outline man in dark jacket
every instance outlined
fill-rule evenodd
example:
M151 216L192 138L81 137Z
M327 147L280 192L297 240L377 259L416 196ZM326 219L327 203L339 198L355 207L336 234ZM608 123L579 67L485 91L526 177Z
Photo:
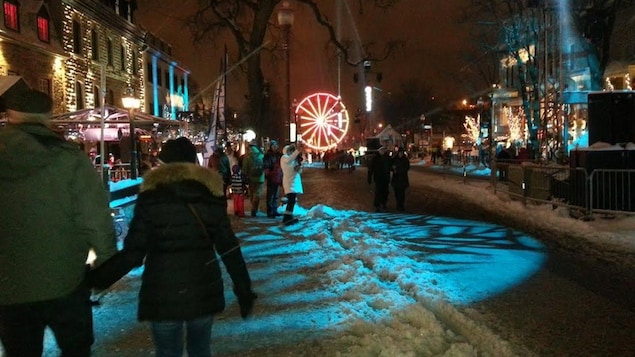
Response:
M264 154L263 164L265 172L266 188L267 217L274 218L281 215L277 211L278 205L279 191L282 181L283 173L280 164L280 159L282 155L277 141L271 140L269 150Z
M200 166L196 164L196 148L188 139L183 137L165 142L159 157L161 165L144 176L140 189L132 221L121 252L89 274L89 284L104 289L136 266L145 265L139 297L138 318L142 321L150 321L157 356L183 354L183 330L187 331L187 351L190 356L211 356L211 332L213 315L222 311L225 307L223 283L219 262L217 256L221 258L231 278L243 318L250 316L255 296L251 289L251 282L238 240L233 231L227 214L222 179L219 173Z
M372 201L377 212L385 211L387 207L387 201L389 193L391 163L390 159L387 155L387 149L384 147L380 147L369 163L368 172L368 183L370 184L375 183L374 201Z
M403 147L399 147L396 155L393 159L392 168L392 176L391 183L393 187L396 203L396 209L399 211L405 211L405 192L407 187L409 187L409 183L408 172L410 168L410 163Z
M221 176L223 180L225 192L227 188L231 183L231 172L230 161L222 146L219 146L210 157L208 161L208 168L217 171Z
M92 247L97 257L95 264L99 264L116 253L116 236L106 191L88 156L75 145L66 141L50 129L51 97L41 92L28 90L6 97L8 125L0 130L0 237L0 337L7 356L41 356L44 332L47 326L51 328L63 356L89 356L93 341L92 308L90 302L90 291L83 283L85 277L87 256Z

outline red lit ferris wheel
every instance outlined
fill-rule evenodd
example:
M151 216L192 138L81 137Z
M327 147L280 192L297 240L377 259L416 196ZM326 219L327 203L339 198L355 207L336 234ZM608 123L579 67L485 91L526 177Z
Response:
M316 150L326 150L337 147L338 143L342 141L347 132L349 125L349 117L346 109L340 98L331 94L322 92L318 92L305 97L297 106L295 112L299 133L301 133L303 141L310 147Z

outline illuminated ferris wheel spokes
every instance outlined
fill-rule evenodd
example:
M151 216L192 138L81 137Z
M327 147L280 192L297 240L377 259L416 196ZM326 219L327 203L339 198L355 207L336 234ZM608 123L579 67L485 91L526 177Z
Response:
M299 128L308 146L318 150L325 150L336 146L345 136L348 129L348 113L340 99L331 94L325 93L315 93L303 99L296 109Z

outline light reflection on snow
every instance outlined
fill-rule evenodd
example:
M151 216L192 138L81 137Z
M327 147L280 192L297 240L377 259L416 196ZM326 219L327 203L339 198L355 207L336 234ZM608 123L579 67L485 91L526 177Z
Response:
M465 305L499 294L528 278L540 268L546 259L546 249L540 242L510 228L485 223L431 216L386 213L378 214L349 210L337 210L321 204L308 210L296 205L295 214L301 219L298 224L286 228L273 220L262 218L248 218L243 220L245 227L236 233L243 244L242 250L249 267L254 289L259 295L253 317L244 322L238 315L230 277L223 273L228 310L217 316L213 334L214 345L226 352L238 352L247 347L234 341L238 336L261 345L290 345L311 339L332 339L337 343L350 339L364 339L368 326L411 324L435 325L412 317L434 304ZM125 338L130 333L148 338L144 325L135 322L136 296L124 305L112 306L106 303L95 311L95 333L103 341ZM123 283L137 286L143 267L128 274ZM115 319L124 309L130 317L123 321L100 321L104 319ZM446 343L462 345L460 341L445 335ZM54 343L48 333L46 345ZM99 326L110 326L108 332Z
M301 221L292 227L285 227L266 219L251 219L259 227L238 233L254 284L254 288L260 296L256 308L275 313L262 315L257 312L250 324L232 318L214 327L215 338L229 337L238 328L246 335L263 333L285 336L290 328L311 329L326 335L349 328L360 321L374 322L387 319L397 313L419 303L439 300L454 305L466 305L503 292L533 275L546 260L546 249L539 241L505 227L485 223L440 217L387 213L377 214L365 212L336 210L326 206L320 205L307 210L297 206L295 213ZM229 282L226 288L228 301L233 301ZM284 323L277 324L282 315Z

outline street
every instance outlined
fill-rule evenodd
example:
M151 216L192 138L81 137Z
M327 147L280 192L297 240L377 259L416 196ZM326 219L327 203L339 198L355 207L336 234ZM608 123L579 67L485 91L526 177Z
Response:
M464 190L477 189L476 185L465 184L415 166L411 171L405 214L394 212L394 198L389 198L388 213L373 213L371 185L366 183L366 169L362 167L352 172L307 168L303 174L305 194L300 197L300 223L289 228L263 217L235 219L235 231L243 242L243 249L258 295L254 316L245 322L239 318L229 279L225 276L227 310L216 317L212 340L215 356L517 356L635 356L635 321L632 271L608 264L600 259L577 259L575 255L552 244L554 233L530 227L496 214L496 209L446 194L438 185L462 185ZM94 356L152 356L152 344L146 324L136 322L136 295L140 282L140 267L100 295L100 305L95 307L95 335ZM57 355L49 335L46 356ZM539 235L551 235L543 244Z

